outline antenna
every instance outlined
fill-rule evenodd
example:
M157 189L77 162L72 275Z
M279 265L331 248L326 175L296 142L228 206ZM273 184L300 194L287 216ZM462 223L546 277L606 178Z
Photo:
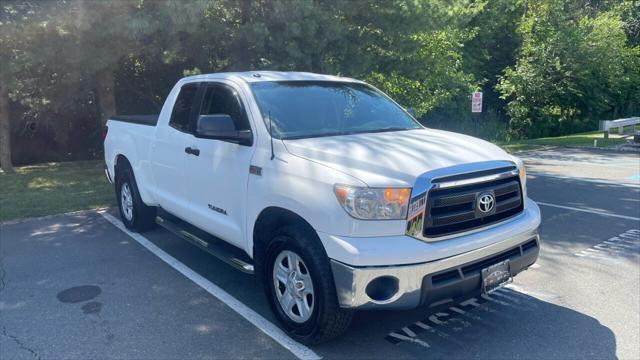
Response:
M274 153L273 141L272 122L271 114L270 109L268 113L269 121L269 128L270 140L271 154L271 158L269 159L273 160L275 156Z

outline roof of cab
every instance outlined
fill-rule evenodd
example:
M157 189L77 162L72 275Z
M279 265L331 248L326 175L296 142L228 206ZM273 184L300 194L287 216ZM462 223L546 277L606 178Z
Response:
M355 79L343 77L305 72L290 72L268 71L249 71L247 72L225 72L206 74L197 75L184 78L185 81L195 80L220 79L236 79L251 83L269 81L328 81L351 82L356 82L360 83L361 81Z

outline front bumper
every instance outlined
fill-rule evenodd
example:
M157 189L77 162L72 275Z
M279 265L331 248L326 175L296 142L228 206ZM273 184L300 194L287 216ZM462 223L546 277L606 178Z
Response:
M367 266L363 267L351 266L332 259L331 264L340 305L344 308L375 309L407 309L440 304L461 299L468 296L473 296L481 291L481 269L509 258L511 275L513 276L526 269L538 259L540 245L537 227L527 230L487 246L450 257L418 264L395 266Z

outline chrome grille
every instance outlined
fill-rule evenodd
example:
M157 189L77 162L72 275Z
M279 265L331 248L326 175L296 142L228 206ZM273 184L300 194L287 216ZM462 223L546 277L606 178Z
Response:
M523 209L523 201L519 178L516 174L507 177L478 183L444 188L436 187L430 190L427 196L427 200L423 231L423 236L433 238L470 230L498 222L520 213ZM495 200L493 210L487 213L482 213L478 207L478 197L482 194L492 194Z

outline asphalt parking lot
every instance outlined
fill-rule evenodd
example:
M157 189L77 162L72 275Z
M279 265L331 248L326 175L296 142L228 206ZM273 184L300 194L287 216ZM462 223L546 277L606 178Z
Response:
M529 168L528 195L541 204L543 219L541 228L542 250L538 263L514 279L514 283L487 297L473 298L451 307L395 312L359 312L347 334L332 342L309 348L291 342L278 331L267 303L252 277L237 271L160 228L134 238L120 229L112 216L92 211L1 224L0 323L0 359L134 358L139 359L185 358L388 358L567 359L640 358L640 156L628 154L552 149L521 154Z

